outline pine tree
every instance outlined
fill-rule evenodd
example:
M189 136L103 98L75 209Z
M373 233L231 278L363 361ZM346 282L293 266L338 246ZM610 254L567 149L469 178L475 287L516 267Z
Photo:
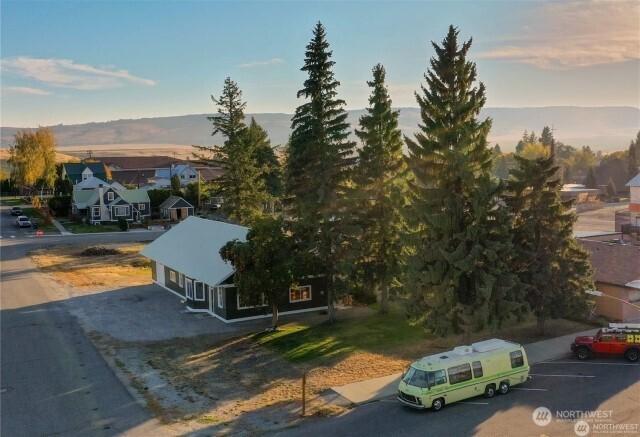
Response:
M369 99L369 107L359 121L360 129L355 131L362 143L354 179L356 198L352 206L357 219L356 242L354 246L357 260L354 264L367 277L366 284L371 286L379 297L381 313L387 312L390 289L398 286L403 262L404 242L402 238L405 223L403 212L407 198L407 168L402 150L403 144L402 135L398 125L399 112L392 109L392 104L385 82L385 68L379 64L373 68L373 81L366 82L372 90Z
M268 193L273 198L277 198L282 195L283 188L282 183L282 173L280 164L269 139L267 132L252 118L247 130L250 141L254 145L257 164L262 170L264 183Z
M590 167L586 178L585 183L586 188L594 189L597 188L597 182L595 174L594 169L593 167Z
M467 332L491 325L498 325L512 314L519 313L516 295L515 278L510 272L507 264L512 248L510 241L508 216L499 207L500 184L491 177L492 154L486 140L491 124L489 118L478 122L478 115L486 100L484 84L476 85L476 65L466 59L472 41L458 45L458 31L452 25L441 45L432 43L437 55L430 62L431 68L425 75L427 86L416 96L421 110L422 122L414 140L406 138L410 153L408 162L416 180L411 185L411 201L412 219L418 228L414 237L415 253L410 259L407 289L411 293L409 310L414 322L422 323L436 333Z
M222 175L215 180L220 194L224 200L222 208L224 213L233 220L245 225L249 225L264 213L264 207L269 198L266 191L263 166L258 162L256 150L264 140L258 132L259 125L255 124L253 129L249 129L244 122L244 109L246 104L242 99L242 93L236 82L227 77L220 98L211 97L218 106L217 114L207 118L212 122L214 129L212 135L221 134L225 140L222 146L196 146L202 153L198 155L199 159L214 163L222 168Z
M354 161L354 142L349 140L349 126L345 109L345 102L337 97L338 81L334 78L332 56L323 26L319 21L314 29L312 39L306 48L305 62L302 69L308 76L297 96L307 100L296 109L292 122L292 131L289 144L287 164L287 192L290 202L290 212L296 219L294 234L302 252L300 258L314 258L319 261L315 265L317 272L326 276L330 320L334 320L333 302L339 287L339 263L342 250L344 233L342 228L340 199L343 195Z
M551 147L553 145L554 139L552 129L547 126L545 126L542 131L541 135L539 139L540 143L541 143L547 147Z
M571 201L563 202L560 197L561 184L557 176L557 168L553 163L553 156L538 158L530 160L516 156L518 166L511 173L509 184L509 194L504 198L513 216L513 227L516 256L513 269L518 275L528 303L537 319L539 332L543 335L546 321L551 318L580 315L585 309L584 290L592 289L591 269L588 254L577 242L573 236L573 226L577 217L571 210Z

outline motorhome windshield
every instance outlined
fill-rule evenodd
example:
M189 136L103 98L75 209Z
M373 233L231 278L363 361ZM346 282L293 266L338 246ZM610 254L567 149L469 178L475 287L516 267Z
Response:
M432 371L424 371L411 367L404 376L403 380L406 384L417 387L422 388L432 387L432 386L441 384L446 382L446 378L444 370Z

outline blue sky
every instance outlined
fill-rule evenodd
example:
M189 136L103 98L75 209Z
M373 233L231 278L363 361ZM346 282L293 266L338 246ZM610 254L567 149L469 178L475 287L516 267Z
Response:
M2 126L29 126L208 112L215 110L209 95L218 94L225 76L231 76L243 89L249 112L291 112L299 102L295 95L305 77L299 70L314 22L320 20L325 24L336 62L335 72L342 85L339 92L351 109L365 107L368 91L366 84L372 66L378 62L384 63L395 106L416 106L413 93L420 83L429 58L434 53L428 41L442 39L450 23L459 27L463 36L475 39L470 56L477 61L479 77L488 88L488 106L613 105L640 106L640 2L509 2L490 1L411 2L209 1L83 1L79 2L4 0L2 4L1 56L2 62Z

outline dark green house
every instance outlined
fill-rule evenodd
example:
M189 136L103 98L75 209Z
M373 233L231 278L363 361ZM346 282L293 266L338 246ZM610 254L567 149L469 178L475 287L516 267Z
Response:
M92 177L95 177L108 182L106 166L101 162L90 162L86 163L63 163L61 178L68 180L74 185Z

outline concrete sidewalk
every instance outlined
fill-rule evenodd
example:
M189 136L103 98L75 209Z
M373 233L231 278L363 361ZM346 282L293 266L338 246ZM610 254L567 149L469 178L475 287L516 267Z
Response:
M362 381L338 387L330 388L351 404L361 404L395 396L402 373L396 373L388 376ZM533 364L565 357L570 354L570 345L576 336L585 335L594 335L598 328L594 329L549 339L525 345L529 364Z

